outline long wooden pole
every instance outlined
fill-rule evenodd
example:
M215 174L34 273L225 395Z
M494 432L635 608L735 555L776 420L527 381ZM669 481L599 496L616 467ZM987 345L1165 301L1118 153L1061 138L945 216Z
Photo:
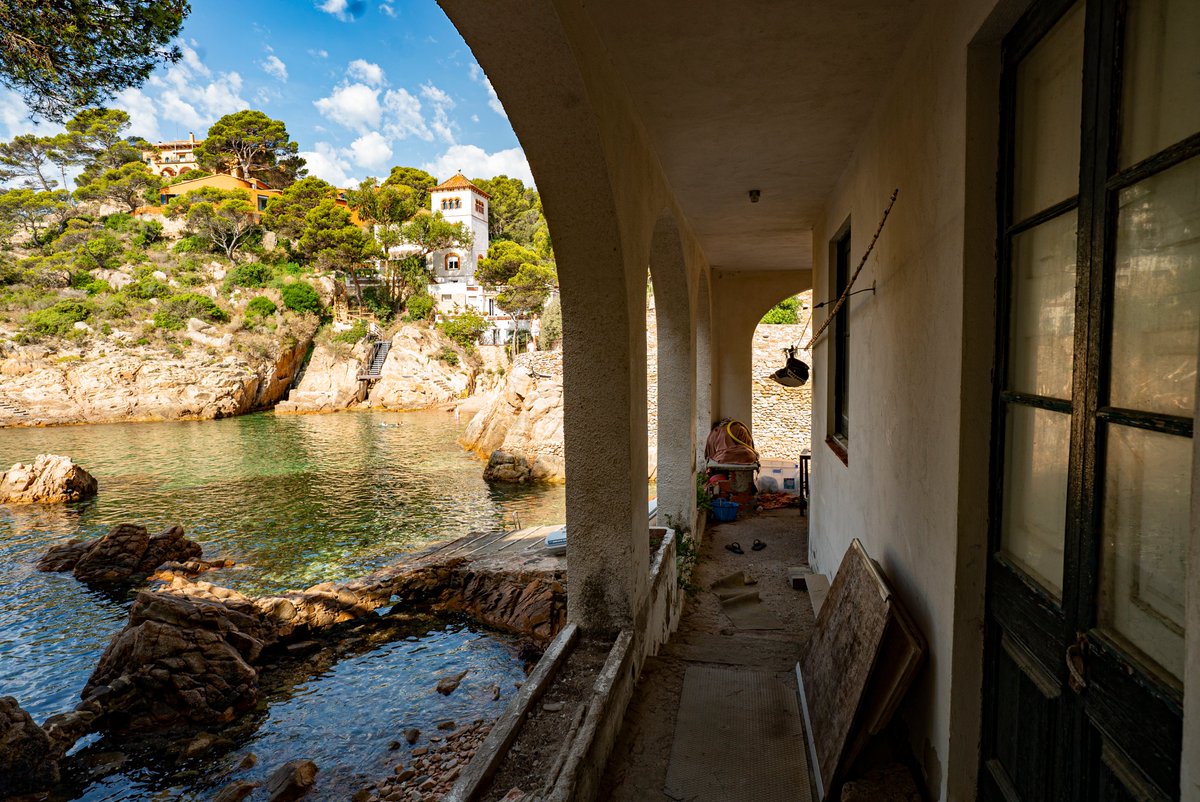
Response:
M887 206L884 211L878 227L850 280L824 322L813 336L803 350L810 351L812 347L833 320L846 301L855 282L866 263L881 233L898 196L899 189L897 187L893 192Z

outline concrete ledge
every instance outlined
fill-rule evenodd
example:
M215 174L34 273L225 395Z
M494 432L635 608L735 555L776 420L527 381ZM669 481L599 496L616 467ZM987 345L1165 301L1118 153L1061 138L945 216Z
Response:
M595 799L606 764L622 725L624 714L633 694L637 679L636 653L633 634L630 630L623 630L614 644L593 688L593 695L573 740L564 745L565 756L557 777L546 779L553 784L545 797L546 802L590 802Z
M502 760L515 740L527 713L542 695L557 671L578 640L579 630L576 624L569 622L551 643L518 693L495 723L490 732L449 793L444 798L445 802L474 802L483 794Z

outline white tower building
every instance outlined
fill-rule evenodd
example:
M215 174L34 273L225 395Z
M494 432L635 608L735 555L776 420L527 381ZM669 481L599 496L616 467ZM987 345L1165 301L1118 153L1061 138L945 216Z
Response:
M461 223L471 232L472 242L469 248L435 252L431 255L433 272L436 279L444 279L448 282L474 283L474 273L479 261L486 256L489 245L488 228L488 194L475 186L460 173L456 173L453 177L430 190L431 212L440 213L449 223Z

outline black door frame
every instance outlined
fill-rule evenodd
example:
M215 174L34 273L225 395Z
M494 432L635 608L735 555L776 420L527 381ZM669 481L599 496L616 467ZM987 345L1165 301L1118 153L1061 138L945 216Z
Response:
M980 796L994 773L988 757L996 753L997 657L1001 650L1039 677L1050 699L1061 699L1053 762L1073 769L1070 778L1046 791L1054 799L1084 799L1100 793L1106 770L1147 795L1177 798L1182 740L1182 692L1159 683L1123 653L1119 646L1096 630L1095 596L1098 588L1105 425L1112 423L1191 438L1192 419L1113 408L1106 404L1109 373L1117 192L1200 154L1200 133L1125 169L1116 170L1122 80L1120 59L1124 38L1125 0L1087 0L1085 13L1083 94L1079 194L1021 221L1011 219L1015 154L1015 67L1074 4L1074 0L1039 0L1025 13L1004 40L1002 51L1000 159L997 210L998 215L997 328L993 399L984 681L984 721L980 773ZM1078 212L1074 358L1070 401L1008 391L1012 240L1015 235L1072 210ZM1071 414L1062 596L1061 604L1000 554L1006 411L1013 404ZM1105 694L1077 695L1069 689L1064 649L1084 633L1089 681ZM1130 737L1129 708L1154 724ZM1124 756L1105 753L1103 770L1096 763L1104 740L1119 747Z

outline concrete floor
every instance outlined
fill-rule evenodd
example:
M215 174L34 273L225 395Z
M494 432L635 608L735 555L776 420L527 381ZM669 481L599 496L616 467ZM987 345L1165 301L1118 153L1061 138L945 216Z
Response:
M708 527L693 583L701 589L687 599L679 629L657 657L648 659L628 710L614 751L608 762L598 798L622 802L647 802L670 799L663 792L675 731L676 716L685 673L689 665L708 664L743 666L751 670L772 672L793 691L797 689L793 669L810 637L815 620L807 592L790 589L787 570L790 566L807 566L807 520L796 508L757 513L736 522ZM739 569L758 579L756 587L764 603L783 621L783 630L738 632L721 610L717 597L706 589L715 581ZM734 540L741 544L746 554L737 555L724 548ZM757 553L749 548L756 538L768 545Z

